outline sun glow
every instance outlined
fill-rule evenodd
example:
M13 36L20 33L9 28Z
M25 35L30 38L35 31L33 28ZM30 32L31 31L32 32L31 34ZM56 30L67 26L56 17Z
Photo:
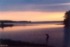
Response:
M34 21L59 21L63 20L64 12L42 12L30 11L14 11L16 12L12 11L8 11L6 12L0 12L0 20L21 20Z

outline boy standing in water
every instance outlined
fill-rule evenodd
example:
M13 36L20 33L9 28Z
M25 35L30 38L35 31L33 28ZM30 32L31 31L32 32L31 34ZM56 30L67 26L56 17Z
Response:
M46 42L48 45L49 36L50 35L46 34Z

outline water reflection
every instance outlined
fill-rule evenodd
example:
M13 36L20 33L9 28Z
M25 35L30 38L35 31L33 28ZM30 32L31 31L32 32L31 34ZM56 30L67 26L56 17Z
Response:
M44 34L49 34L50 38L49 39L49 44L52 45L56 46L61 47L63 42L63 25L47 24L37 24L39 25L34 25L30 26L32 25L22 26L18 26L8 27L4 28L4 29L3 31L0 27L0 34L1 32L0 38L2 38L7 39L5 38L9 39L7 38L14 40L20 40L28 42L37 43L41 44L39 43L44 44L46 44L46 35Z
M3 29L7 32L8 31L12 31L13 33L13 31L26 30L30 30L37 29L35 30L39 29L43 29L45 28L49 29L54 28L58 28L63 27L63 25L59 25L51 24L42 24L34 25L36 24L33 25L29 24L31 25L21 26L14 26L10 27L8 26Z

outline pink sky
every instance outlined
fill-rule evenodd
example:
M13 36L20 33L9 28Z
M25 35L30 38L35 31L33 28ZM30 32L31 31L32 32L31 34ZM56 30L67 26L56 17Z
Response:
M0 12L0 20L16 20L20 21L21 20L34 21L61 21L65 18L63 17L65 12L44 12L32 11L2 11L4 12Z

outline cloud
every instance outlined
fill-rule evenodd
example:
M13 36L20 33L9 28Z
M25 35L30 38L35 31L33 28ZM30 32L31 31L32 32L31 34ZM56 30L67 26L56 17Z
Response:
M0 0L0 4L1 8L0 6L0 11L66 11L70 9L70 0L50 0L52 1L48 0Z
M22 3L31 4L43 4L56 3L63 3L70 2L70 0L0 0L0 2L7 4L16 4L14 3L21 4L21 3L24 4Z

